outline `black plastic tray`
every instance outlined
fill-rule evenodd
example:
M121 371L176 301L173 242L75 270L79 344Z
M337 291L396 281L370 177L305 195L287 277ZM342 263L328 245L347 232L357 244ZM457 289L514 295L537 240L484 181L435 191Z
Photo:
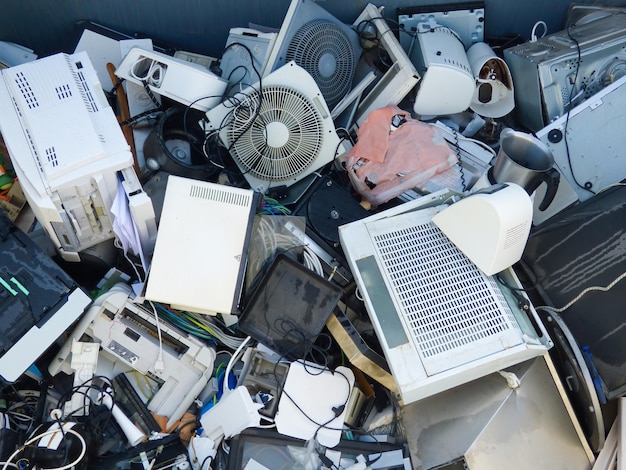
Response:
M342 290L336 285L315 273L285 254L278 254L244 309L239 319L239 327L243 332L277 352L287 359L292 360L304 357L317 337L320 333L342 294Z

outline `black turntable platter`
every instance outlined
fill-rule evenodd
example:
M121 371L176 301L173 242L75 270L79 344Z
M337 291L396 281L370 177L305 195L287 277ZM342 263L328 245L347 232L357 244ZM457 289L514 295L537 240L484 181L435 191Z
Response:
M316 186L312 188L311 192L302 205L296 212L307 217L307 225L318 235L335 248L339 247L339 240L338 227L369 215L368 211L352 198L350 192L328 177L323 177Z
M291 214L306 217L306 235L314 242L309 244L321 259L325 273L344 286L352 281L352 275L345 260L340 242L338 228L343 225L370 215L352 196L350 190L340 184L328 175L321 176L301 199Z

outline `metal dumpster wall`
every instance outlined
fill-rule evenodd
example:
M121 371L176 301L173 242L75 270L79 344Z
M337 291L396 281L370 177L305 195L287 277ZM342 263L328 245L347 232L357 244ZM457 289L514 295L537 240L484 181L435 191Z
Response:
M12 41L34 49L41 56L61 51L72 52L79 36L73 25L80 20L90 20L123 32L132 33L139 32L179 48L219 57L231 27L248 26L249 22L279 28L291 0L45 0L1 1L2 11L0 18L0 40ZM518 34L527 39L535 22L539 20L545 21L549 32L561 30L570 1L566 0L485 0L486 20L486 32L489 37ZM344 22L352 22L369 0L320 0L319 4ZM397 18L396 9L400 7L429 4L444 4L452 2L439 0L379 0L372 3L386 5L384 16L391 19ZM626 5L626 1L602 1L603 4ZM598 3L593 0L583 3Z

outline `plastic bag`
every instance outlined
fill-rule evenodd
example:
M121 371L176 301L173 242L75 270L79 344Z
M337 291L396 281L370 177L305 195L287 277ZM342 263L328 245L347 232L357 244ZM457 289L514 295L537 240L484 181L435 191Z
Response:
M375 207L390 200L408 190L424 184L428 179L456 164L457 158L436 126L411 118L410 114L395 106L389 106L371 112L359 130L357 143L348 154L346 160L348 173L353 187L358 192Z
M288 446L289 453L294 462L292 469L295 470L317 470L322 468L322 463L318 454L316 439L310 439L304 447L292 446Z

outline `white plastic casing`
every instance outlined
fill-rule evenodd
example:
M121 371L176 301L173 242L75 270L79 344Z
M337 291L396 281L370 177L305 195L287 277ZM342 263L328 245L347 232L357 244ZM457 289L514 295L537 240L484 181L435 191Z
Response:
M145 81L154 93L165 96L186 106L192 107L201 111L207 111L218 104L221 100L227 86L227 82L203 66L154 51L132 48L123 59L115 73L119 77L140 85Z

